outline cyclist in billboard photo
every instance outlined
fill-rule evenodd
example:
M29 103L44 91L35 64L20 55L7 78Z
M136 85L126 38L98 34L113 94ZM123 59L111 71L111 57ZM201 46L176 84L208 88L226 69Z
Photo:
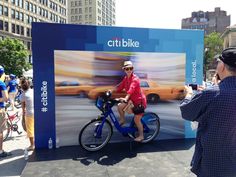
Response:
M199 177L236 177L236 106L236 48L230 48L223 50L222 54L218 56L216 60L217 64L216 71L221 81L218 83L218 86L211 89L205 89L195 95L194 96L191 87L186 87L187 92L186 97L181 103L180 108L183 118L190 121L197 121L198 123L195 151L192 159L191 166L192 166L191 171Z
M0 158L3 158L8 156L12 154L8 152L5 152L3 149L3 132L6 128L6 124L5 117L6 116L5 109L5 103L8 99L8 95L6 86L4 82L0 80ZM0 64L0 79L1 77L4 73L4 69Z
M140 79L135 75L133 71L134 67L132 62L130 61L125 61L122 69L123 69L126 74L126 75L120 83L113 91L120 92L124 90L126 91L126 96L123 98L118 98L124 102L118 104L118 110L120 117L120 123L122 126L125 122L125 112L135 114L134 120L136 125L137 126L139 135L134 139L135 141L140 142L144 139L143 132L143 127L141 123L141 119L143 115L144 111L147 106L146 96L144 94L140 86Z

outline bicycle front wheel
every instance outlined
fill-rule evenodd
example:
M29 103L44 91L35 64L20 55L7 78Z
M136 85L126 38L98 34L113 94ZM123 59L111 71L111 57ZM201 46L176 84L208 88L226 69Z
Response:
M160 123L158 115L154 113L145 113L143 117L142 116L142 121L144 129L144 141L143 139L142 143L147 143L151 141L159 134L160 128Z
M5 141L8 137L10 133L11 129L11 126L9 122L6 122L6 128L7 129L3 130L3 141Z
M106 119L103 125L102 124L102 120L98 120L94 119L83 127L79 135L79 143L83 149L87 150L88 151L97 151L103 148L109 141L112 135L113 131L111 123L107 120ZM101 130L100 132L98 131Z

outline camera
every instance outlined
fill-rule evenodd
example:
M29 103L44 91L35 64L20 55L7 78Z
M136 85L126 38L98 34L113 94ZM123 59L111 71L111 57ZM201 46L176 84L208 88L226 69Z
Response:
M192 87L192 90L197 90L198 89L198 85L196 84L189 84L190 87Z

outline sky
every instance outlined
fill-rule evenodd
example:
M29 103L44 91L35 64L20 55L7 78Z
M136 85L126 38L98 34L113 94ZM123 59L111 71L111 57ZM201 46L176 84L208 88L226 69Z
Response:
M200 10L204 11L209 11L211 12L215 10L215 7L219 7L223 10L227 12L227 15L231 15L231 26L236 24L236 19L235 0L116 0L116 26L127 27L139 27L150 28L173 29L181 29L181 19L191 17L191 12Z

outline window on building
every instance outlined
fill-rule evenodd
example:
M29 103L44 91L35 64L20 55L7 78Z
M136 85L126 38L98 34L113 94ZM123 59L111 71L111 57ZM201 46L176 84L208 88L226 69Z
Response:
M3 30L3 20L0 20L0 30Z
M19 19L19 13L20 12L16 11L16 16L15 16L18 21Z
M29 22L31 25L32 20L33 22L33 17L31 16L29 16Z
M16 34L20 34L20 26L18 25L16 25Z
M24 35L24 28L25 27L21 26L21 35L25 36Z
M89 7L89 11L91 14L92 10L92 7ZM101 14L101 10L99 8L100 12ZM99 11L98 10L98 12L99 12Z
M36 13L36 5L33 4L33 12Z
M7 16L8 16L8 7L5 7L4 5L4 15Z
M40 6L38 9L38 14L41 15L42 15L42 8Z
M25 16L25 23L28 23L29 17L26 13Z
M29 10L29 2L27 0L25 3L25 9L28 10Z
M15 20L15 10L13 8L11 11L11 18L14 18Z
M16 0L16 3L14 3L18 6L20 6L20 4L19 0Z
M30 37L31 36L31 32L29 27L28 29L27 27L26 32L27 37Z
M19 7L23 8L23 0L19 0Z
M15 5L15 0L11 0L11 3Z
M88 7L85 8L85 13L88 13Z
M32 13L33 11L33 4L31 3L29 3L29 9Z
M3 7L4 6L0 5L0 15L3 15Z
M20 12L19 15L19 19L20 21L24 21L24 17L22 12Z
M82 8L79 8L79 14L82 14Z
M91 5L92 4L92 0L89 0L89 4Z
M15 33L16 32L15 28L15 24L12 23L11 28L12 33Z
M81 0L79 0L78 3L79 6L82 6L82 4Z
M5 21L4 24L4 29L5 31L9 31L9 23Z
M27 42L27 49L30 50L31 50L31 43L29 42Z

